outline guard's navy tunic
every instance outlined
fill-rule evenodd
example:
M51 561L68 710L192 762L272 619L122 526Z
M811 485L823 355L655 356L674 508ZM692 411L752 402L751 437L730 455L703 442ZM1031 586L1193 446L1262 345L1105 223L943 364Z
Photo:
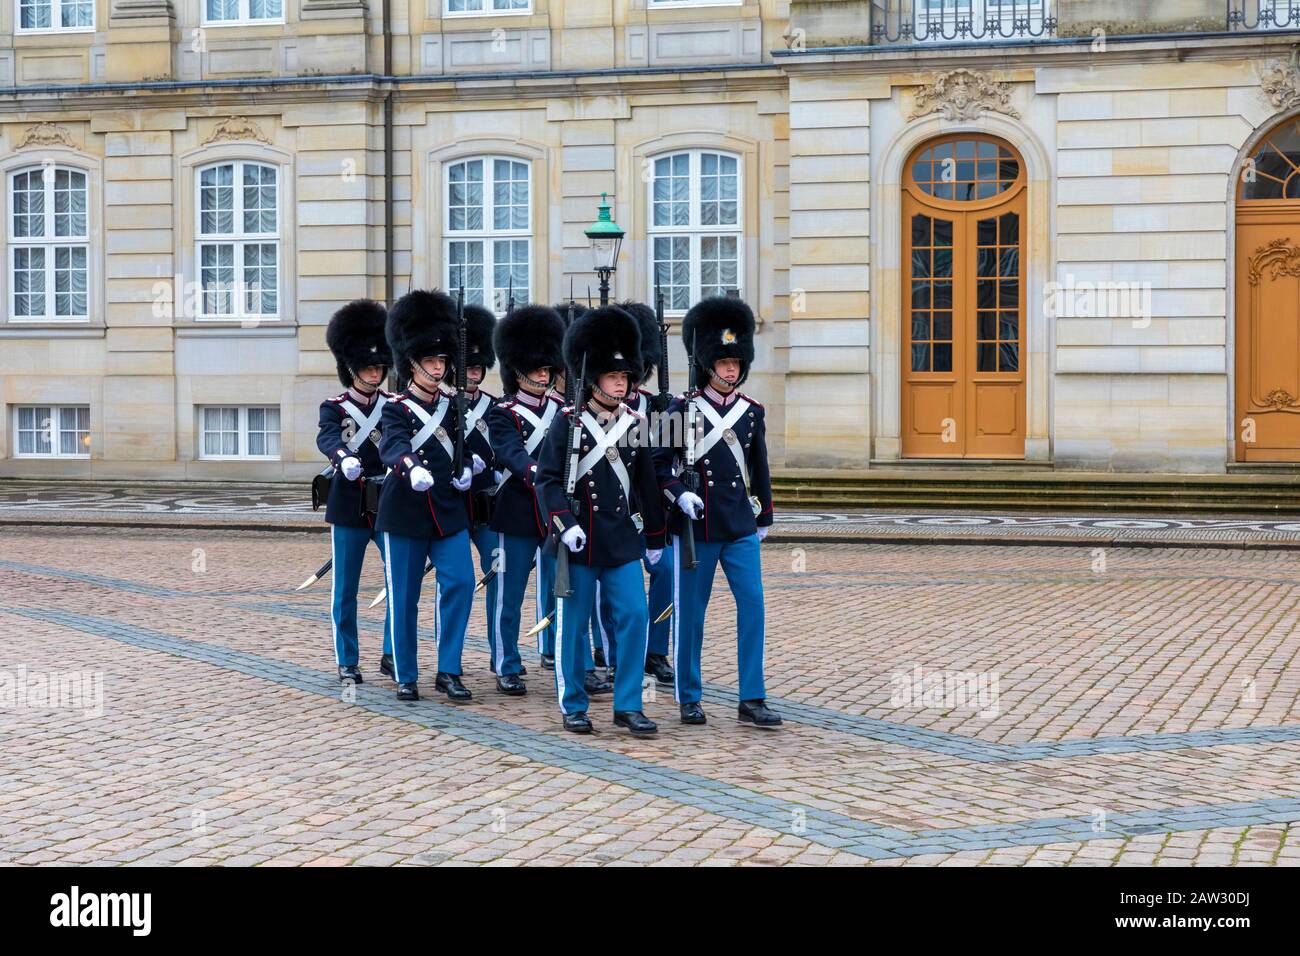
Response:
M545 420L550 407L550 425L559 421L562 404L556 396L547 395L536 408L516 396L497 402L489 412L489 431L493 446L494 468L500 471L509 471L510 475L497 493L491 526L494 531L511 535L540 538L546 535L545 521L538 504L535 492L535 474L540 446L530 455L526 447L536 428L532 419Z
M714 400L707 389L696 393L702 402L707 402L719 418L725 418L739 401L749 406L731 427L749 471L749 495L758 497L761 509L756 517L745 492L741 472L727 441L721 438L695 462L700 496L704 503L704 516L693 523L696 542L729 542L754 534L758 526L770 526L773 521L771 482L765 436L764 407L741 392L733 392L724 405ZM667 501L673 504L686 488L673 469L674 458L685 463L681 448L661 446L655 450L655 463L659 482ZM669 405L670 421L686 422L686 399L684 395L673 400ZM684 530L685 514L674 506L670 511L670 530L675 536ZM713 429L704 414L697 414L699 426L705 435Z
M461 493L452 486L451 460L438 438L432 435L418 448L411 448L411 441L423 427L423 423L403 401L412 398L427 414L435 416L446 406L442 424L449 436L454 434L455 410L445 392L436 404L427 403L409 391L397 395L385 406L381 426L380 457L392 470L384 482L380 495L376 530L416 538L444 538L466 529L468 525L468 511ZM409 476L411 469L418 466L426 468L434 478L434 485L428 491L416 492L411 486Z
M493 454L488 430L490 413L498 399L480 387L466 400L467 422L465 449L465 465L472 465L472 455L477 454L486 467L473 477L470 489L463 494L470 521L471 542L478 554L480 572L486 576L499 559L497 536L488 525L494 502ZM492 577L485 588L487 635L493 673L501 673L497 651L499 645L496 636L497 618L494 613L500 581L498 575Z
M571 555L570 562L591 566L612 567L640 560L646 548L663 549L665 541L664 516L651 448L634 446L631 440L614 445L629 475L632 500L628 501L609 461L598 461L584 474L578 476L575 486L578 514L573 514L564 488L564 471L569 452L567 445L572 408L565 408L543 441L536 481L538 499L550 533L560 533L579 523L588 537L582 550ZM580 459L590 451L595 437L586 426L582 430ZM644 542L630 515L640 511L644 525ZM622 414L631 415L639 422L644 422L644 417L625 408ZM633 426L628 433L636 432L638 426Z
M363 481L361 477L352 481L346 480L339 466L346 457L356 457L361 463L363 477L370 478L382 475L386 471L379 452L381 428L378 422L353 452L346 445L363 422L355 420L344 406L345 402L352 404L357 411L368 418L374 410L374 403L383 400L386 404L393 400L392 394L379 390L369 403L358 402L356 395L349 391L325 400L320 406L317 447L335 467L327 501L325 521L336 526L371 528L371 522L363 512Z

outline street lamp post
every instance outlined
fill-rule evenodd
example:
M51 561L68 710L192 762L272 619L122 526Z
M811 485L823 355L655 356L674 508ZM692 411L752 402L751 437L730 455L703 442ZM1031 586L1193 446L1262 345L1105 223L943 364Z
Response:
M615 271L624 231L612 220L606 194L602 192L602 200L599 208L598 219L584 232L591 244L595 271L599 274L600 286L600 305L607 305L609 301L611 275Z

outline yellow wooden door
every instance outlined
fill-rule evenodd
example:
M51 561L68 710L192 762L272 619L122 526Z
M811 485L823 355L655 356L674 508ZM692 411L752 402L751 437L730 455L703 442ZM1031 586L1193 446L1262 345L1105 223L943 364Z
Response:
M901 417L903 457L1003 459L1024 458L1025 421L1023 235L1025 194L1023 164L1007 144L987 136L955 135L935 140L918 150L908 164L903 197L903 276L904 320Z

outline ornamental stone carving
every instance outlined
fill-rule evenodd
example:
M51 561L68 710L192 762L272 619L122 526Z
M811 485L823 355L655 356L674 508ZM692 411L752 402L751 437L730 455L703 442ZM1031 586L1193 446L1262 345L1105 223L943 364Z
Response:
M1018 118L1021 114L1010 104L1011 84L993 80L989 76L963 68L939 74L929 85L921 87L917 93L909 119L940 111L944 118L951 121L974 119L987 110Z

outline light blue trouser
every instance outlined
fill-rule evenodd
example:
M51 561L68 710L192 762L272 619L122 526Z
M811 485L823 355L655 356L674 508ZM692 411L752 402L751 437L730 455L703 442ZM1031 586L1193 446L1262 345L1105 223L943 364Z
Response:
M697 567L692 571L685 569L680 559L680 547L674 547L673 582L675 609L672 617L676 700L680 703L700 702L701 696L701 658L705 618L717 566L720 562L736 603L739 700L765 699L764 670L764 648L765 620L759 542L755 534L731 542L715 543L696 542Z
M589 653L588 627L596 601L597 582L611 600L610 626L629 666L619 668L615 680L613 710L618 711L642 711L642 679L644 671L646 618L641 569L638 560L614 567L589 567L575 562L570 564L571 596L560 600L558 612L560 636L556 657L557 696L564 714L584 712L588 709L588 697L584 688L586 669L584 649Z
M331 585L333 638L338 666L355 666L359 664L358 623L357 617L359 581L367 545L374 540L382 558L382 545L379 535L373 529L331 525L331 543L333 563ZM383 654L391 654L391 615L386 605L384 631Z
M475 582L468 530L446 538L415 538L388 533L384 537L386 567L392 622L394 663L397 683L414 683L418 678L417 642L418 608L425 562L432 562L437 578L435 593L435 633L437 644L438 672L461 675L461 657L472 601Z
M534 624L547 614L552 614L551 624L537 635L539 654L554 656L556 638L558 631L554 615L555 606L554 587L556 560L554 552L548 554L543 547L537 557L540 569L536 582L536 612ZM590 635L584 647L585 671L593 671L592 641ZM589 625L587 631L589 635L595 630Z
M522 668L518 645L521 621L521 609L529 578L538 554L538 541L534 538L495 533L495 539L500 567L496 579L500 584L489 607L489 633L493 635L490 651L493 671L499 675L518 674ZM546 632L538 633L539 645ZM546 630L553 630L553 623Z
M648 654L668 655L669 649L670 620L652 623L672 601L672 566L673 550L670 546L665 548L659 561L653 566L643 558L642 564L649 576L647 617L649 630L647 642ZM599 636L608 666L616 668L617 650L617 641L607 623L609 612L609 600L598 584L598 605L593 632Z
M479 556L479 570L485 576L498 560L498 535L485 523L474 524L472 535L473 545ZM496 645L496 620L494 612L497 602L500 573L485 586L485 610L488 646L491 657L492 670L496 673L496 659L494 649Z

